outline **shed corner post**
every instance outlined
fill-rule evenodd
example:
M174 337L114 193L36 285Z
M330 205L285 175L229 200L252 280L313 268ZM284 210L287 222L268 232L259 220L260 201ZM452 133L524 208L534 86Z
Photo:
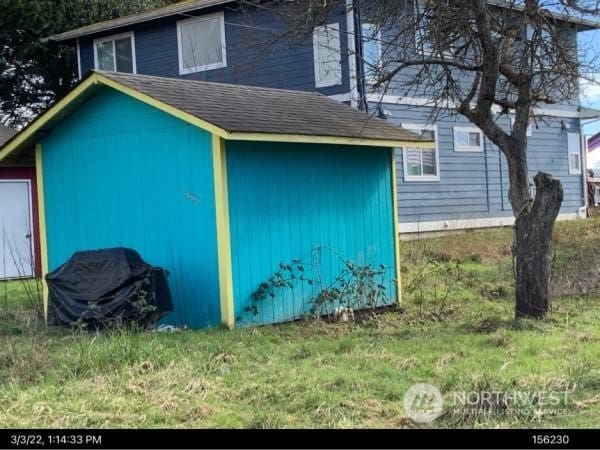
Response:
M45 280L45 276L48 272L48 256L45 206L44 187L43 170L42 147L38 142L35 147L35 163L36 177L37 195L39 222L39 238L41 253L41 275L44 315L46 323L48 322L48 300L49 294L47 284Z
M219 285L219 291L221 315L221 321L224 326L230 329L235 327L231 247L228 201L227 167L226 156L226 147L225 140L216 134L212 134L212 144L215 202L217 247L218 259Z
M398 191L396 169L396 160L395 155L396 151L396 147L390 147L390 161L392 198L393 228L395 268L396 287L397 303L399 305L402 301L401 270L401 266L399 236L399 220L398 213L399 215L398 202Z

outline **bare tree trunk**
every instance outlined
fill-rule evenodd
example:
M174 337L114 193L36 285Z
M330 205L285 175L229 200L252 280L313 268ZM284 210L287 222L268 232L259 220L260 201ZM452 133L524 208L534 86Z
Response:
M534 179L536 188L536 196L531 206L527 205L517 215L515 226L515 241L513 247L513 253L516 265L516 300L515 317L527 316L532 317L542 317L549 310L551 298L550 287L550 259L551 243L553 227L563 200L563 189L560 180L546 173L538 172Z

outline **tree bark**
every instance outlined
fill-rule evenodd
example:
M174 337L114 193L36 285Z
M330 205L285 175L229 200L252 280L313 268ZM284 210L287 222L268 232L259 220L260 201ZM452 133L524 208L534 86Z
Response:
M549 310L551 302L550 281L550 260L551 244L553 227L563 200L563 189L560 180L546 173L538 172L534 179L536 188L536 193L534 201L523 208L517 215L515 225L515 241L513 245L513 254L515 258L516 296L515 318L526 316L540 318Z

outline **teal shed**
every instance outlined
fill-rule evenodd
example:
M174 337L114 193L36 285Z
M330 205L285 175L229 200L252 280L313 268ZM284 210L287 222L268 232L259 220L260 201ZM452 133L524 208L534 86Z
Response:
M0 162L26 160L35 152L42 268L44 274L57 268L76 251L121 246L134 248L150 263L168 269L175 311L163 320L171 324L193 328L275 323L296 319L310 310L311 301L322 287L331 284L348 263L381 267L389 272L384 304L400 300L393 149L402 146L432 148L434 144L400 127L369 116L319 94L116 73L91 72L66 95L0 149ZM256 292L273 274L294 261L301 261L302 280L296 279L294 289L281 289L259 301Z

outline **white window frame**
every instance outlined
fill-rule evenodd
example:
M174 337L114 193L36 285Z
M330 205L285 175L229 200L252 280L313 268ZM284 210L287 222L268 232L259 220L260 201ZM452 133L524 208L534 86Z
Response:
M433 182L440 181L439 149L439 138L437 125L419 124L414 124L402 123L401 126L406 129L411 130L424 130L433 131L435 134L435 153L436 175L408 175L407 156L407 147L402 147L403 163L403 174L405 182Z
M362 43L361 41L363 60L363 65L365 68L364 72L365 80L366 84L372 84L376 81L374 77L366 75L370 68L371 67L366 67L364 47L365 44L364 29L366 27L376 28L375 24L369 23L361 23L361 35ZM375 39L377 46L377 66L374 70L381 70L383 63L382 38L381 29L378 29Z
M582 174L582 157L581 140L581 136L579 132L567 132L567 149L568 163L569 175L578 175ZM578 169L574 169L571 164L571 155L578 155L579 167ZM577 143L577 149L572 149L569 145L570 141L569 136L573 134L573 139L575 139Z
M116 46L115 41L123 38L130 37L131 41L132 53L132 60L133 74L137 74L136 56L135 45L135 35L133 31L128 32L104 37L100 38L94 39L93 43L94 53L94 69L100 70L98 67L98 57L97 44L101 43L105 43L111 41L113 42L113 56L115 72L117 71L116 52ZM79 58L79 51L78 56Z
M339 23L334 23L316 27L313 31L313 50L315 79L315 87L320 88L341 85L343 76L342 73L341 44L341 36ZM338 32L337 47L333 49L336 53L336 62L338 66L336 70L335 79L331 80L320 80L319 54L319 50L321 47L318 41L318 37L319 33L323 33L327 34L330 30L334 30Z
M179 75L184 75L201 72L227 67L226 44L225 24L224 19L224 15L223 11L192 18L177 21L177 35L178 55ZM193 67L184 67L182 47L181 30L182 25L189 23L211 20L218 17L221 34L222 58L221 62L204 65Z
M454 142L454 151L459 152L483 152L484 142L484 137L483 133L480 129L476 127L460 126L454 126L453 130ZM476 133L480 135L480 146L466 146L458 144L458 138L457 134L460 132L471 133Z

